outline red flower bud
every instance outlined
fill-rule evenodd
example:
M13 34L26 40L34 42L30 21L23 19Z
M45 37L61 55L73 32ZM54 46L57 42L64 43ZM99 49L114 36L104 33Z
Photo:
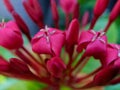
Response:
M83 16L82 19L82 28L84 28L88 23L89 17L89 13L90 12L86 11Z
M10 13L13 11L14 11L14 9L10 2L10 0L3 0L7 8Z
M99 17L100 16L101 16L103 12L104 12L108 5L110 0L96 0L96 4L94 8L94 16L91 23L90 28L91 29L93 29L94 26Z
M60 0L60 3L61 7L66 14L74 13L73 12L76 6L77 0Z
M76 19L74 18L79 19L79 14L80 16L79 12L80 14L80 8L78 7L80 7L79 3L76 3L76 5L73 12L73 19Z
M39 0L23 0L23 5L28 14L35 23L42 28L44 27L43 20L43 13L38 1Z
M68 45L72 45L77 44L78 40L79 30L79 23L77 19L73 19L70 24L68 30L66 32L66 37L67 43Z
M12 14L17 24L22 32L26 35L29 40L31 40L31 38L29 30L27 26L23 20L19 15L19 14L14 11L10 14Z
M56 4L55 0L50 0L51 2L51 4L52 16L56 27L58 27L59 20L59 16Z
M66 32L66 48L68 52L72 52L71 51L75 44L77 44L78 40L79 32L79 23L77 19L73 19L70 24L68 30Z
M120 12L120 0L118 0L110 14L109 19L112 23L115 19L116 19Z
M62 60L58 57L55 57L51 58L51 59L47 61L47 68L51 75L55 77L60 78L63 74L63 73L66 68L66 66Z
M118 0L110 14L108 23L107 24L104 30L106 33L108 29L112 23L118 16L120 12L120 0Z
M22 35L19 29L14 21L10 21L6 23L3 23L5 22L0 23L0 45L8 49L17 49L21 47L22 47L23 43Z
M41 54L50 54L54 56L55 55L59 56L60 54L61 49L65 41L65 34L61 31L54 28L47 28L47 27L44 29L42 29L33 37L32 42L32 48L34 52Z
M94 9L94 15L98 17L101 16L101 15L105 10L107 7L109 3L109 0L96 0L96 3Z

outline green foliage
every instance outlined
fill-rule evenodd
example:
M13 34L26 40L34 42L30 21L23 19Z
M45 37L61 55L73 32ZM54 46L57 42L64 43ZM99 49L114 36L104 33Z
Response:
M26 81L13 79L7 79L6 82L2 83L0 87L0 90L43 90L41 89L45 87L45 85L44 84L35 82Z

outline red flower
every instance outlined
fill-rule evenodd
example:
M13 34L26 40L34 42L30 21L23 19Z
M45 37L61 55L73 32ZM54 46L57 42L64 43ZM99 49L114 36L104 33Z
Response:
M22 35L19 29L14 21L10 21L6 23L3 23L5 22L0 23L0 45L8 49L17 49L21 47L22 47L23 43Z
M116 59L118 59L120 56L120 46L116 44L108 44L107 46L107 50L106 57L102 58L101 61L103 66L107 66Z
M41 54L50 54L54 56L56 55L59 56L60 54L61 49L65 41L65 34L61 31L57 29L53 28L47 28L47 27L44 29L42 29L33 37L32 42L32 48L34 52Z
M80 52L84 49L87 49L85 51L85 55L88 56L93 56L98 59L102 58L106 55L107 45L107 38L104 34L104 32L96 32L92 30L88 31L83 31L80 36L79 42L77 50Z
M55 57L51 58L51 59L47 61L47 68L51 75L55 77L60 78L63 74L63 73L66 68L66 66L62 60L58 57Z

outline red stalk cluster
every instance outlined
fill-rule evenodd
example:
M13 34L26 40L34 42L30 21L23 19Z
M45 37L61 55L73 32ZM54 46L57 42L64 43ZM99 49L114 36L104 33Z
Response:
M91 25L89 30L83 30L86 26L88 22L89 17L89 13L85 11L81 24L81 29L78 21L79 15L79 5L77 0L60 0L60 4L67 17L66 30L63 31L59 29L59 15L57 9L57 5L55 0L51 0L51 10L55 28L44 26L43 19L43 14L40 5L37 0L23 0L23 4L26 11L35 23L41 28L39 32L31 39L28 28L21 17L19 15L14 9L12 5L9 0L4 0L6 6L8 10L13 16L16 22L13 21L3 22L0 23L0 46L4 47L13 53L17 58L10 58L9 61L0 56L0 74L10 77L21 79L34 80L44 83L48 85L47 90L51 88L54 90L59 90L61 85L65 85L70 87L74 89L80 90L84 88L89 88L97 86L102 86L119 83L120 79L119 75L120 73L120 46L116 44L112 44L108 43L106 34L108 29L111 24L117 17L119 13L120 4L119 0L117 2L110 14L108 24L103 31L98 31L92 30L97 20L102 14L105 10L110 0L97 0L94 9L94 16L92 20ZM94 71L88 74L81 73L81 71L87 63L91 57L93 57L101 62L101 66ZM26 35L31 42L29 42L30 46L28 47L32 49L32 52L24 46L21 31ZM68 18L74 11L73 18L69 24L70 19ZM79 53L83 55L79 59ZM78 57L78 63L76 60ZM83 82L87 80L89 82ZM76 64L74 65L75 62L77 62Z

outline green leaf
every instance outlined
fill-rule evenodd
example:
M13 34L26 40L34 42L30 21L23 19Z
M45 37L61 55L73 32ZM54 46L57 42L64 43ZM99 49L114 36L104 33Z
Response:
M9 79L7 80L6 81L6 82L1 84L0 89L1 90L41 90L46 87L46 85L41 83L29 81L18 80L14 79Z
M92 56L89 61L88 61L86 65L82 70L83 73L89 73L93 71L99 67L101 66L99 65L101 65L99 60L95 60Z
M106 85L105 90L120 90L120 84L116 84L116 85L107 86Z

